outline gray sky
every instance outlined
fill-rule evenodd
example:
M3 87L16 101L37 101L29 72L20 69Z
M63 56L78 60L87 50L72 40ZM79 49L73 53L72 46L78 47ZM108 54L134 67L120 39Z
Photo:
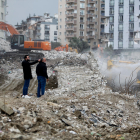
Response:
M51 16L52 16L57 13L58 13L58 0L7 0L7 1L8 9L7 7L8 15L6 16L6 20L8 24L16 25L18 23L16 22L21 23L21 20L26 20L27 17L29 17L29 12L33 17L34 13L37 15L43 16L45 12L49 12Z

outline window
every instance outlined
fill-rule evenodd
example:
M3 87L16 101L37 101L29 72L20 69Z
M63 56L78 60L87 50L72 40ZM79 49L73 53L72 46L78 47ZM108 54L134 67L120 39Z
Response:
M114 25L112 23L110 26L110 31L113 31L114 29Z
M2 12L1 14L1 20L3 20L4 19L3 14Z
M140 21L139 23L139 28L140 26Z
M122 48L123 48L123 42L121 41L118 42L119 46L117 47Z
M60 12L60 15L62 15L62 12Z
M129 12L132 13L134 13L134 6L130 6Z
M110 0L110 6L114 6L114 0Z
M119 30L123 30L123 24L119 24Z
M55 35L54 37L54 41L57 41L57 37Z
M56 30L58 30L58 26L56 26Z
M132 39L134 38L134 32L130 32L129 34L129 38Z
M20 44L24 44L24 36L20 36Z
M49 25L45 25L45 29L50 29L50 26Z
M80 3L80 8L85 8L85 3Z
M85 10L84 12L84 10L80 10L80 15L84 15Z
M119 5L123 5L124 1L125 0L119 0Z
M96 45L96 42L94 42L94 45Z
M129 41L129 48L133 48L134 46L134 42L133 41Z
M61 32L59 32L59 35L61 35Z
M119 32L119 39L123 39L123 32Z
M123 15L120 15L119 18L119 22L123 22Z
M130 4L134 4L134 0L130 0Z
M114 37L114 33L111 33L110 35L110 39L113 39Z
M49 41L49 36L47 36L46 35L45 40Z
M134 21L134 15L130 15L129 17L129 21Z
M54 35L57 35L57 31L54 31Z
M114 14L114 8L110 8L110 14Z
M90 41L92 40L88 39L88 43L92 42Z
M140 4L139 6L139 11L140 9Z
M60 24L60 30L62 26Z
M62 20L63 19L60 19L60 23Z
M129 25L129 29L132 30L134 29L134 23L130 23Z
M60 5L60 8L62 8L62 5Z
M113 48L114 46L114 42L108 42L108 46Z
M109 21L112 22L114 22L114 17L112 17L114 16L110 17Z
M83 36L84 34L81 30L80 32L80 36Z
M45 34L48 35L50 34L49 31L45 31Z
M80 29L84 29L84 25L82 24L80 24Z
M4 7L4 2L5 1L1 0L1 7Z
M123 13L123 7L119 7L119 13Z

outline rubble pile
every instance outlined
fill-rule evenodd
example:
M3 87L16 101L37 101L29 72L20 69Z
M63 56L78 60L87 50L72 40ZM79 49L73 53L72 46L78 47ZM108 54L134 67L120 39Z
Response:
M4 51L2 50L6 51L10 51L11 50L10 46L10 42L7 41L1 38L0 39L0 51Z
M50 81L47 85L56 85L53 89L47 88L46 89L45 95L40 98L36 98L37 82L35 75L35 67L32 68L32 72L34 77L31 81L29 91L30 99L21 98L22 89L23 83L22 78L22 74L19 67L16 78L12 77L11 82L9 79L9 83L5 84L0 87L0 104L5 102L7 107L11 107L14 112L15 113L10 116L1 111L0 120L0 137L7 140L12 139L18 139L37 140L41 139L48 140L46 139L59 140L65 139L70 140L74 139L83 140L90 140L94 139L99 140L105 140L112 139L116 140L125 139L127 140L132 139L139 139L140 135L140 107L139 103L135 97L123 94L113 93L112 90L106 87L106 82L101 74L99 70L99 66L97 61L92 54L88 54L80 55L75 53L71 53L61 52L51 51L52 55L46 52L45 56L49 59L54 60L54 66L56 63L56 59L60 59L62 61L52 69L48 68L49 77L52 77ZM65 60L68 60L69 57L77 58L77 63L70 63L66 64ZM68 53L70 56L66 57ZM84 61L87 63L80 63ZM53 80L56 81L52 84ZM17 71L13 71L13 74Z

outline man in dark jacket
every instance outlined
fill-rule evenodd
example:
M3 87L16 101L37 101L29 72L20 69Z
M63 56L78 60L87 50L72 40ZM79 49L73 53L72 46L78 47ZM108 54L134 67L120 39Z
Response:
M24 61L22 63L23 70L24 76L24 81L25 79L24 83L23 92L23 96L21 97L30 98L27 94L28 94L28 89L30 81L30 79L32 79L31 67L30 66L35 64L39 62L40 60L40 59L35 61L31 63L29 62L30 60L29 56L27 55L24 56Z
M41 60L37 66L36 68L36 72L38 81L38 85L37 96L38 98L41 97L42 94L43 96L44 95L46 83L46 78L48 82L47 68L46 63L46 59L44 58L42 59ZM40 94L40 89L41 91L41 95Z

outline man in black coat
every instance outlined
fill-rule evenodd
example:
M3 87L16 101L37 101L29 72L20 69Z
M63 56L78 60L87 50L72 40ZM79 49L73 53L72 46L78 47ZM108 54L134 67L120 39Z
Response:
M35 64L39 62L40 60L40 59L35 61L31 63L29 62L30 60L29 56L27 55L24 56L24 61L22 63L23 70L24 76L24 81L25 79L24 83L23 92L23 96L21 97L30 98L27 94L28 94L28 89L30 81L30 79L32 79L31 67L30 66Z
M42 94L43 96L45 92L46 80L46 78L48 82L48 76L47 72L46 59L44 58L42 59L41 60L37 66L36 68L36 72L38 81L38 85L37 96L38 98L41 97ZM41 95L40 94L40 89L41 91Z

